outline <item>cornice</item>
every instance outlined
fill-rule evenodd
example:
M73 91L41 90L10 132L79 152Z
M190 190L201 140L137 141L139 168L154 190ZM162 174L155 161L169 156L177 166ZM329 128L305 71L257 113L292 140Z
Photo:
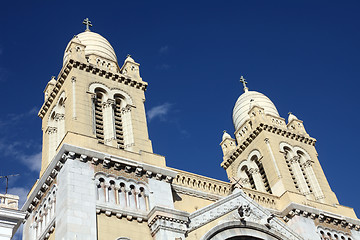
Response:
M167 208L159 206L154 206L148 214L148 225L152 234L153 238L159 230L167 230L173 232L177 232L185 235L188 228L189 220L189 213L182 211L174 209Z
M39 180L36 186L30 195L22 208L22 211L27 212L25 219L29 217L31 212L38 206L47 190L55 180L58 173L66 162L68 160L77 160L85 163L89 162L94 165L101 165L106 169L112 168L116 170L125 170L126 172L133 173L138 176L142 176L144 175L148 178L153 178L158 181L164 181L171 183L173 179L177 174L177 172L167 169L132 160L117 156L108 155L104 153L84 148L82 148L67 144L63 144L61 148L49 165Z
M316 140L315 138L309 137L299 134L295 133L290 130L282 128L277 127L272 125L261 123L256 127L255 127L253 131L248 134L246 139L245 139L239 144L236 147L233 151L229 153L221 164L221 168L222 167L226 170L237 158L250 144L260 133L261 131L265 131L277 134L290 139L293 139L300 142L313 146L315 146Z
M99 214L104 214L109 217L112 215L116 216L119 219L123 218L123 217L130 221L134 219L135 219L140 223L148 220L148 217L147 212L140 212L128 210L123 208L115 207L111 207L106 204L103 204L98 202L96 205L96 213Z
M351 230L353 229L360 232L360 220L342 216L321 210L315 208L294 203L290 203L282 212L283 219L286 223L295 216L301 216L306 218L310 218L313 220L317 219L322 222L336 226L340 226L343 228L347 228Z
M248 137L241 142L241 143L236 146L236 149L233 150L221 164L221 168L222 167L226 170L237 158L250 144L260 133L263 129L262 127L258 126L252 132L248 134Z
M182 186L173 184L172 185L173 190L177 193L181 193L187 195L212 201L216 201L224 197L225 196L221 196L197 190L196 190Z
M70 59L63 67L60 72L58 76L57 81L53 89L39 111L38 115L42 120L58 93L69 73L72 68L76 68L83 71L90 72L94 74L105 78L114 81L140 89L144 91L146 90L148 84L146 82L133 79L129 76L126 76L120 73L117 73L98 68L92 64L88 63L84 63Z

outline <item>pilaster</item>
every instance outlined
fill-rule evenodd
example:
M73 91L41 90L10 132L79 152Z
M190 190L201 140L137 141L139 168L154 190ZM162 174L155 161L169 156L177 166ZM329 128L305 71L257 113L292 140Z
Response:
M88 163L84 163L80 161L76 161L68 159L59 173L57 178L58 184L58 189L56 210L57 214L56 219L56 226L55 239L69 239L86 240L97 239L96 212L96 195L92 178L94 174L93 169L91 169Z

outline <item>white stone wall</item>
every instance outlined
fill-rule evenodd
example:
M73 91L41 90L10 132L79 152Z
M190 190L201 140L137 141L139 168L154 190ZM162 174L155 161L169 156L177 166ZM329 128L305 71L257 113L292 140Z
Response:
M10 240L12 236L12 228L8 226L9 227L3 226L0 225L0 240Z
M171 187L170 183L165 182L163 181L159 181L155 179L151 178L150 180L149 178L149 184L150 196L149 194L150 209L151 209L156 206L166 207L170 208L174 208Z
M290 228L300 235L306 240L320 240L320 237L318 233L317 234L317 229L312 219L303 217L301 216L294 216L287 224Z
M67 160L58 175L58 189L56 211L57 212L55 238L58 239L66 239L89 240L97 238L96 213L96 196L93 179L94 173L93 169L90 167L89 163L85 163L75 160Z

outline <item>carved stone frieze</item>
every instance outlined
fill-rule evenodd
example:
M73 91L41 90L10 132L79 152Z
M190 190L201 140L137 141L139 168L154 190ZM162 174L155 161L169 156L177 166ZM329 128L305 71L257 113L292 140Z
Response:
M345 228L346 229L355 229L357 232L360 228L360 222L359 220L344 218L340 216L325 212L321 212L315 208L310 207L306 207L302 205L293 204L298 206L295 208L289 211L283 216L283 219L286 223L296 215L300 215L307 218L311 218L315 223L316 225L320 225L326 227L336 229L341 229L346 232Z
M295 240L302 239L299 235L294 232L279 219L255 202L250 198L241 190L237 190L237 192L230 195L208 206L193 213L189 217L190 222L189 225L189 231L192 231L206 224L227 214L232 213L229 215L227 215L224 221L230 221L239 220L244 222L250 222L262 225L291 239Z
M185 234L188 230L188 218L189 214L187 212L156 206L149 212L148 217L148 225L150 229L152 237L154 236L161 230L165 232L168 231L177 233L181 234Z

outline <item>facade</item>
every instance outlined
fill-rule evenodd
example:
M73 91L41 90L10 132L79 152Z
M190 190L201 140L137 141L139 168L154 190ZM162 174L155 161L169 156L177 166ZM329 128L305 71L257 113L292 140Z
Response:
M62 240L121 240L129 239L133 240L228 239L360 239L360 222L352 209L339 204L327 181L317 157L314 139L306 132L301 120L290 114L287 122L279 115L275 106L265 95L255 91L249 91L244 80L244 92L238 99L233 110L233 120L235 128L234 139L225 131L220 145L224 155L221 166L227 171L229 183L168 167L163 156L153 153L151 141L149 140L144 105L147 83L140 77L140 65L128 55L121 67L113 48L105 38L89 30L89 21L86 19L87 29L73 38L66 47L61 71L57 77L52 77L44 91L45 96L44 103L39 112L39 116L42 120L43 140L42 166L39 179L30 192L22 210L26 212L23 234L23 240L51 239Z
M17 230L24 219L25 217L25 213L19 210L18 207L18 203L19 197L15 195L7 194L0 194L0 240L10 240Z

